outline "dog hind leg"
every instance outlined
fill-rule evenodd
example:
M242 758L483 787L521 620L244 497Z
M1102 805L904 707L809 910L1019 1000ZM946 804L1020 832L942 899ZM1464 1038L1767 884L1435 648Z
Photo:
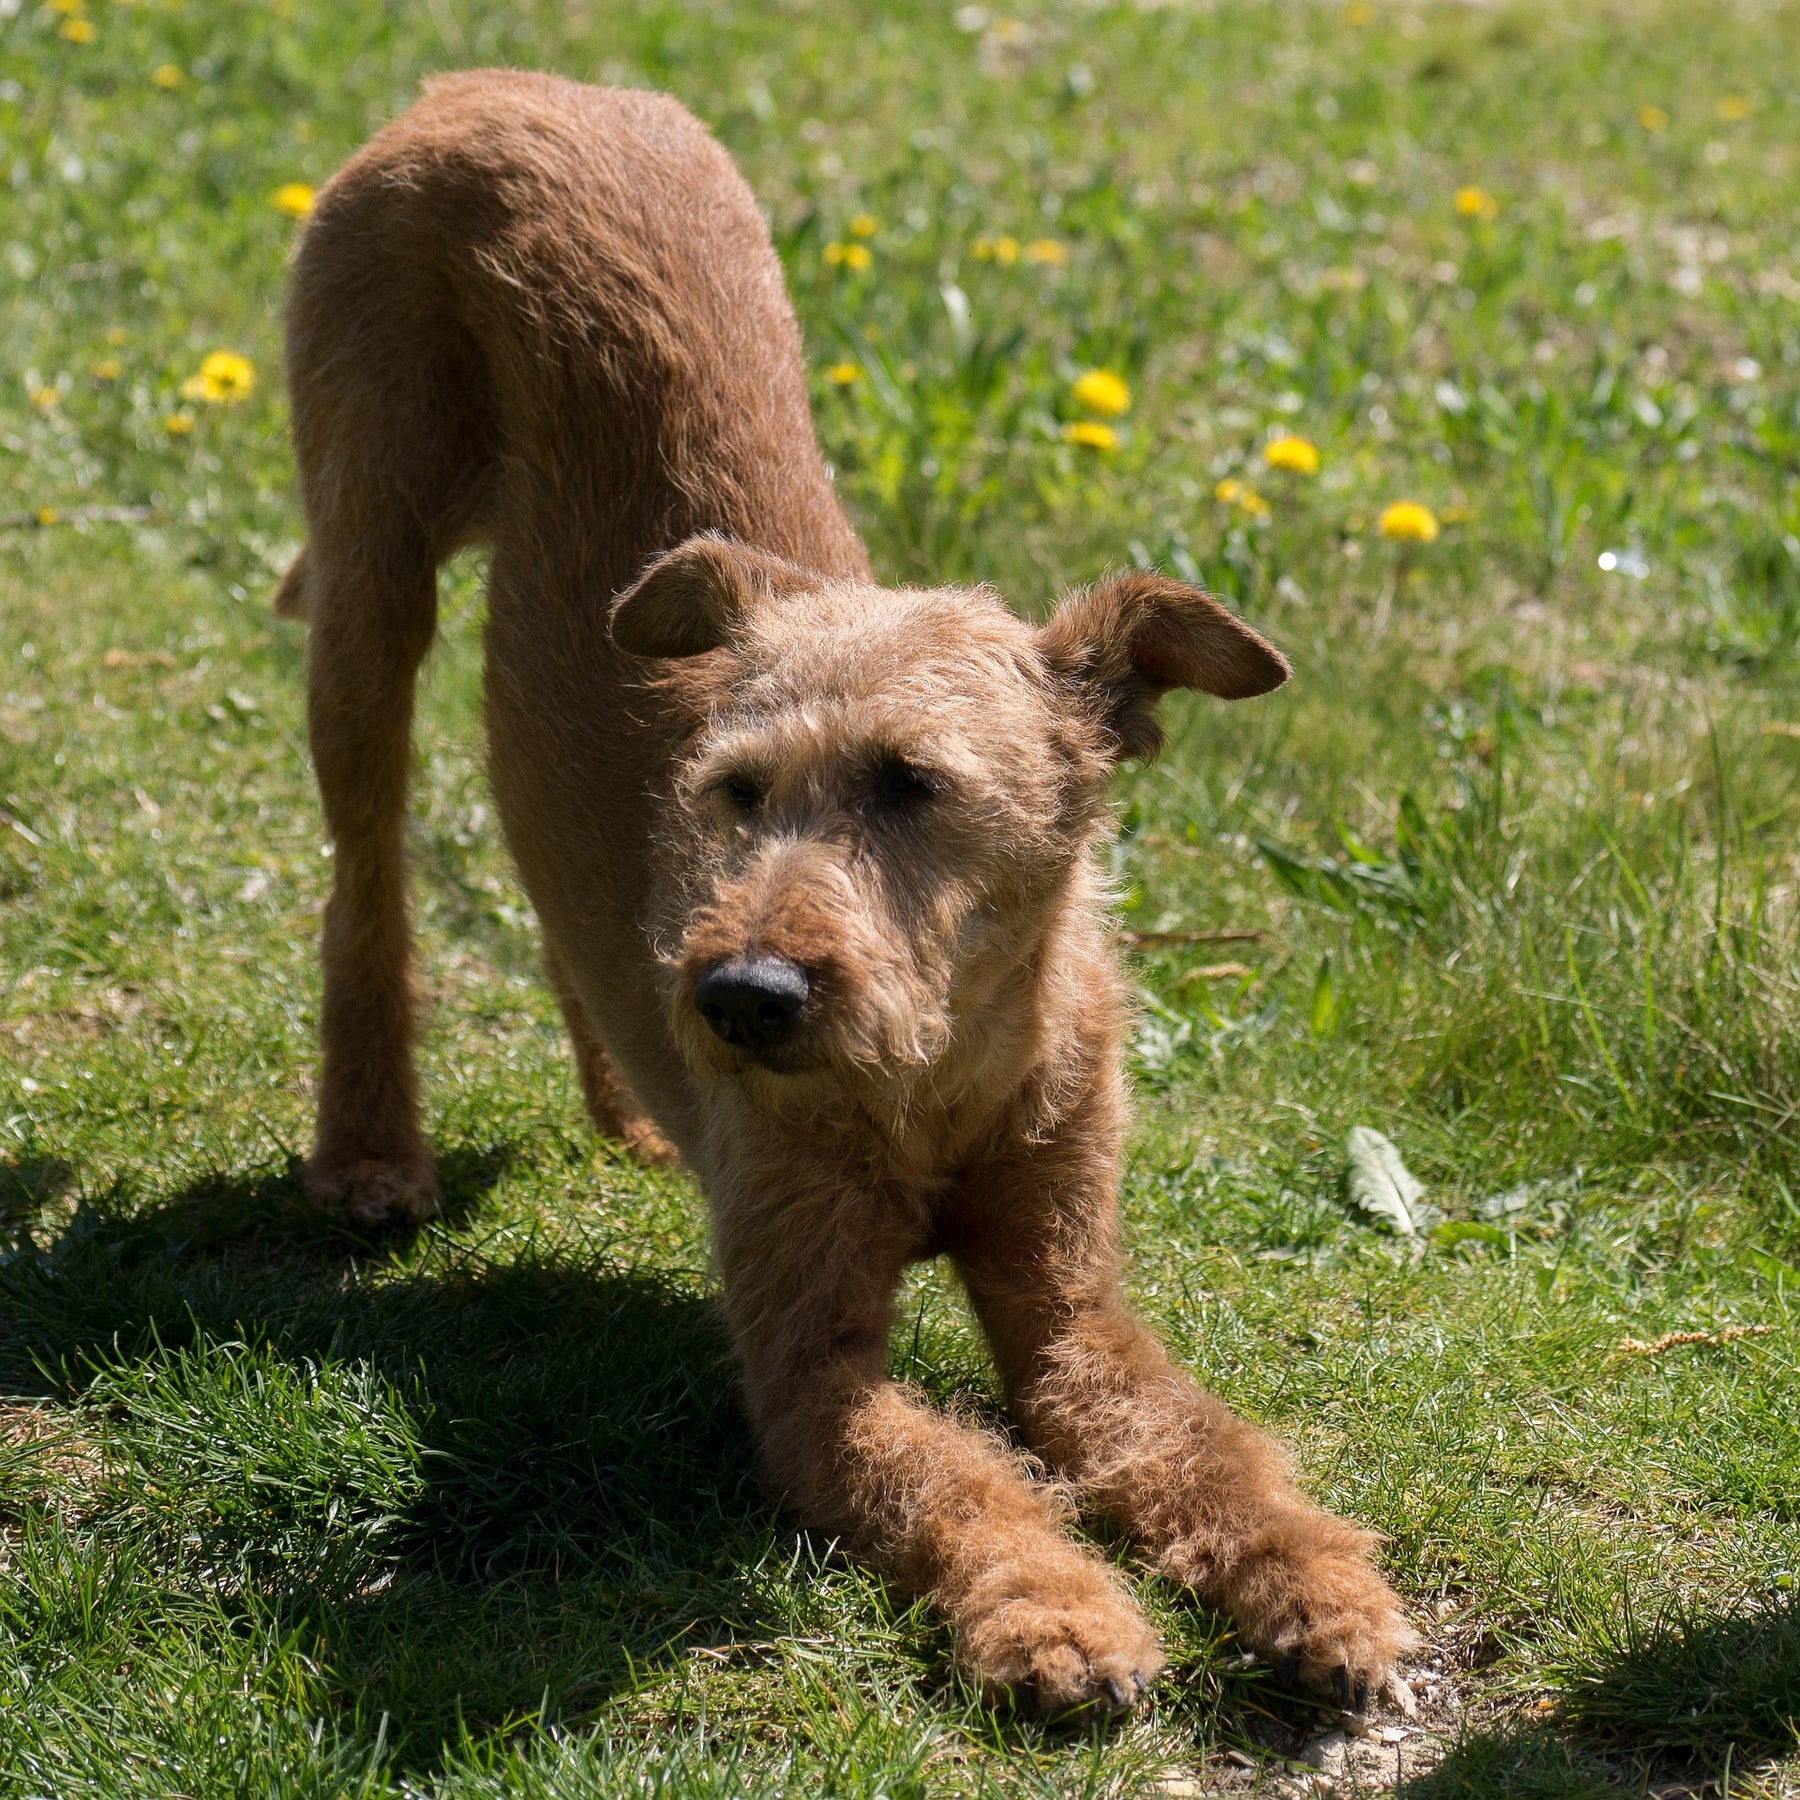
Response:
M309 1196L364 1225L421 1222L436 1212L435 1167L420 1131L412 1044L414 1020L403 839L415 674L433 636L436 603L434 558L423 541L374 547L318 532L316 523L303 574L310 623L308 701L311 747L335 855L323 937L322 1069L315 1148L302 1173Z
M546 943L544 957L546 976L562 1009L569 1035L586 1108L597 1135L623 1143L634 1158L649 1165L671 1166L679 1161L677 1152L639 1105L596 1033L582 1003L573 990L553 949Z

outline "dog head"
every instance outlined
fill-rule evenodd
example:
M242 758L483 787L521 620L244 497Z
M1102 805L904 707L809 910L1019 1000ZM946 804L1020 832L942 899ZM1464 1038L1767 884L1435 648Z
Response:
M1272 690L1289 675L1287 662L1247 626L1200 591L1149 573L1119 575L1067 601L1042 628L1026 624L989 589L892 590L818 575L741 545L702 536L658 558L613 606L612 635L625 652L672 661L660 677L684 689L700 725L677 767L659 943L671 1027L684 1058L697 1073L746 1080L758 1094L907 1080L940 1061L980 1009L1027 1000L1045 930L1105 823L1108 777L1116 760L1158 748L1157 699L1176 686L1235 699Z

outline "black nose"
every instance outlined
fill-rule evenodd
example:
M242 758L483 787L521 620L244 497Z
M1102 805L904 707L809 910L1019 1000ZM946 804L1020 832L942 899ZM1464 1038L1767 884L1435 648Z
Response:
M711 1029L722 1041L747 1048L758 1048L784 1037L794 1026L808 998L809 984L805 970L782 957L761 956L730 960L714 965L698 980L693 1005Z

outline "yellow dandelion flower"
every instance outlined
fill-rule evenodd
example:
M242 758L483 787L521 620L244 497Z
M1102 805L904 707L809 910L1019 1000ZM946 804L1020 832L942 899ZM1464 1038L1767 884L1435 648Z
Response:
M56 387L48 385L41 385L30 392L31 403L41 410L47 411L55 408L59 403L60 396Z
M1061 434L1064 441L1100 451L1109 452L1117 448L1118 438L1112 427L1096 421L1082 420L1063 425Z
M41 506L34 511L34 517L37 524L44 527L52 526L58 522L60 515L56 508L49 506Z
M826 378L835 385L846 388L862 378L862 370L857 364L847 361L842 361L829 366L825 371Z
M1020 251L1020 247L1016 239L1008 235L1002 235L993 241L992 252L994 260L1002 266L1009 266L1017 261Z
M85 10L85 0L49 0L48 10L57 15L72 15L80 13Z
M841 264L844 258L845 248L840 242L832 241L824 245L821 253L823 261L828 265L833 266Z
M195 416L190 412L182 410L168 415L163 422L163 429L171 437L181 436L191 433L195 424Z
M1717 105L1717 115L1721 121L1730 123L1741 122L1749 118L1755 110L1755 100L1745 96L1727 96L1720 99Z
M182 382L178 390L180 397L186 400L199 400L209 404L234 403L247 397L254 387L254 369L249 360L234 352L214 350L205 357L197 374Z
M872 251L865 243L855 242L843 247L842 261L844 266L854 272L865 272L872 266L873 258Z
M1115 373L1101 368L1086 371L1075 383L1072 390L1075 401L1088 410L1111 418L1121 415L1131 408L1131 392L1126 382Z
M1290 434L1275 438L1264 447L1263 457L1272 468L1308 476L1317 473L1320 465L1320 457L1316 446L1309 440L1301 436Z
M1499 206L1494 196L1478 186L1468 185L1458 189L1454 197L1455 209L1460 216L1490 221L1498 216Z
M173 63L164 63L152 70L150 78L153 84L165 90L174 90L184 84L185 76L181 68Z
M1655 133L1666 130L1670 122L1668 113L1660 107L1650 103L1639 108L1636 117L1640 126L1647 131Z
M1344 22L1354 28L1360 28L1372 23L1376 15L1376 8L1366 0L1351 0L1344 10Z
M855 238L865 239L873 237L878 230L878 223L874 215L865 212L854 215L849 221L848 229Z
M90 374L97 383L111 383L117 380L121 374L122 366L117 358L105 357L96 360L91 366Z
M277 188L271 196L271 204L279 210L295 218L304 218L312 211L315 199L315 189L304 183L295 181L286 183Z
M971 254L978 260L992 260L994 252L994 244L992 239L986 236L977 236L971 243Z
M1217 483L1214 490L1215 499L1226 505L1235 506L1253 517L1261 518L1269 516L1271 509L1267 501L1255 490L1237 478L1228 477Z
M1068 248L1056 239L1040 238L1026 245L1024 252L1025 258L1028 262L1041 265L1058 266L1065 264L1069 258Z
M1413 501L1397 501L1386 506L1378 517L1377 527L1382 536L1404 542L1430 543L1439 536L1439 520L1427 506Z
M97 35L96 28L92 22L84 17L70 16L58 27L58 36L72 43L82 45L94 42Z

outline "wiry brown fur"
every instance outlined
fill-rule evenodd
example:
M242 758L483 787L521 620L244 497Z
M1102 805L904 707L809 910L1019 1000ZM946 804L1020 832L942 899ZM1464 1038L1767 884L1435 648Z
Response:
M796 329L762 220L726 155L673 101L492 72L442 80L325 187L299 250L288 327L294 434L311 538L277 603L309 617L311 742L338 860L325 929L324 1069L309 1189L361 1221L422 1220L434 1210L433 1163L418 1129L401 837L413 676L434 632L434 570L460 544L488 548L487 717L493 782L511 849L536 906L596 1127L657 1158L678 1152L708 1192L727 1308L770 1481L804 1517L948 1611L972 1673L1045 1709L1131 1705L1162 1661L1146 1620L1100 1561L1069 1538L1002 1446L949 1422L883 1376L894 1287L909 1259L951 1254L990 1338L1021 1432L1046 1462L1177 1578L1234 1615L1246 1642L1343 1696L1386 1679L1412 1637L1359 1532L1300 1497L1277 1450L1179 1372L1120 1301L1115 1196L1124 1127L1123 1001L1093 859L1114 761L1157 747L1156 698L1177 685L1235 698L1278 685L1286 664L1206 596L1150 574L1113 578L1033 630L986 591L879 589L833 495L810 428ZM811 981L798 1032L755 1054L719 1041L694 1011L695 982L721 958L781 955Z

